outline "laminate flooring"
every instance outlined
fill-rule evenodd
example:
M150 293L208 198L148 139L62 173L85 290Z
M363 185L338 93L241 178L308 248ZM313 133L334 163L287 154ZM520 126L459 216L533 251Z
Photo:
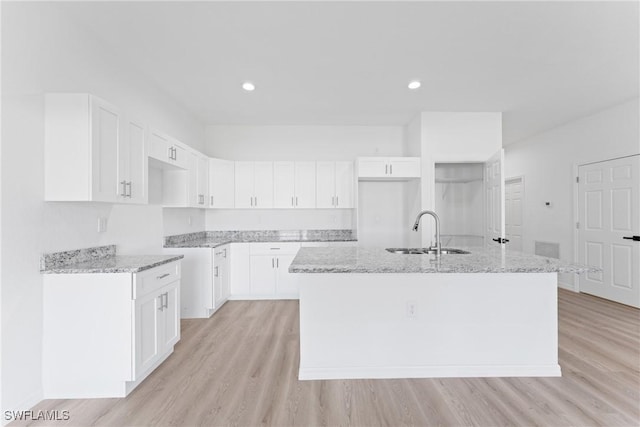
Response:
M569 426L640 426L640 310L586 295L559 290L559 357L563 376L558 378L488 378L298 381L299 342L298 301L230 301L208 320L182 320L182 338L175 348L174 354L125 399L46 400L35 406L34 411L69 410L69 421L15 422L11 425L187 426Z

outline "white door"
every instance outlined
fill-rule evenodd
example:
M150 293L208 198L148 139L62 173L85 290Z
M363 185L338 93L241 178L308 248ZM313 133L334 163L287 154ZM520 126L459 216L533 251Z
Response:
M601 272L593 272L580 275L580 291L636 307L640 307L640 241L633 240L633 236L640 236L640 155L579 166L578 201L578 249L579 263L601 268Z
M378 177L382 178L390 176L389 163L389 159L385 157L372 157L368 158L358 158L358 177L365 177L373 178Z
M508 246L510 250L522 251L522 237L524 184L522 178L514 178L506 181L505 188L505 238L509 241Z
M276 284L277 288L276 292L278 295L288 297L295 297L299 294L297 281L299 275L287 272L290 265L295 257L295 255L280 255L276 258L277 280Z
M225 160L215 159L210 159L209 180L209 188L210 192L209 203L209 207L216 208L234 208L234 195L235 191L234 186L234 162Z
M274 184L274 208L295 208L295 166L294 162L282 161L284 162L274 162L273 168Z
M335 205L338 208L354 208L354 189L355 183L354 170L354 166L353 162L347 161L337 161L335 164L335 192L336 196Z
M269 255L252 255L250 261L250 276L251 274L250 291L251 295L274 295L276 289L275 285L276 279L276 257Z
M237 161L235 165L234 181L235 185L235 208L249 208L253 207L254 183L253 162Z
M172 283L163 289L164 301L164 308L161 315L163 324L162 333L161 351L172 347L180 340L180 316L179 281L177 281Z
M504 202L505 196L504 182L503 178L504 174L504 150L501 149L485 163L484 167L485 171L485 191L486 195L485 200L485 239L486 245L504 244L505 235L504 231L505 211L505 206Z
M254 207L261 208L273 208L273 162L254 162Z
M336 185L335 178L336 180L335 168L336 162L326 161L320 161L316 163L316 208L335 208L335 191Z
M91 169L92 181L92 192L91 197L92 201L115 202L120 193L118 183L118 148L121 130L121 116L119 111L114 107L91 96L92 121L91 125L92 139L92 160Z
M145 126L141 123L129 120L127 123L127 134L126 138L128 142L128 176L129 180L128 191L128 200L134 203L145 204L148 200L148 185L147 180L148 172L147 149L147 142Z
M421 176L420 159L416 157L400 157L396 158L389 158L389 175L393 177L412 178Z
M159 329L160 323L159 318L162 314L162 299L155 293L151 293L135 300L135 376L137 377L149 369L156 361L159 356L160 345L159 338Z
M295 162L295 208L316 208L316 163L309 161L307 162Z

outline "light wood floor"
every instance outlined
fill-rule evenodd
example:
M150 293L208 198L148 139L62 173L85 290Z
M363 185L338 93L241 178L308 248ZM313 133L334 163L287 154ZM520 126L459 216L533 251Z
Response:
M561 378L416 379L372 380L297 381L298 353L298 301L281 301L229 302L210 319L182 321L182 338L173 355L126 399L52 400L42 402L34 410L69 410L71 419L66 423L49 421L34 425L106 425L110 426L143 425L330 426L394 426L409 425L432 426L636 426L640 425L640 311L635 309L589 296L561 290L559 295L560 341L559 355L563 373Z

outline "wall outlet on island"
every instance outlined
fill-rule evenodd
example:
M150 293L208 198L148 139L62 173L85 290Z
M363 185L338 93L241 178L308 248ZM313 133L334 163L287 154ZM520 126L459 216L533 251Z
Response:
M412 318L416 317L417 308L417 304L415 302L409 301L411 302L407 302L406 307L406 314L408 318Z
M101 233L106 232L107 228L107 218L103 217L98 217L98 224L97 229L98 233Z

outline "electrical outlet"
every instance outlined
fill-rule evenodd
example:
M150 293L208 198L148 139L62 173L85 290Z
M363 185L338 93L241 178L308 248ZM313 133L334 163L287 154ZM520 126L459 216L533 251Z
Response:
M406 307L406 314L408 318L412 318L416 317L417 311L417 304L414 302L407 302Z
M98 227L97 231L100 233L108 231L107 230L107 218L103 217L98 217Z
M188 220L187 221L189 226L193 225L192 224L192 216L188 216Z

